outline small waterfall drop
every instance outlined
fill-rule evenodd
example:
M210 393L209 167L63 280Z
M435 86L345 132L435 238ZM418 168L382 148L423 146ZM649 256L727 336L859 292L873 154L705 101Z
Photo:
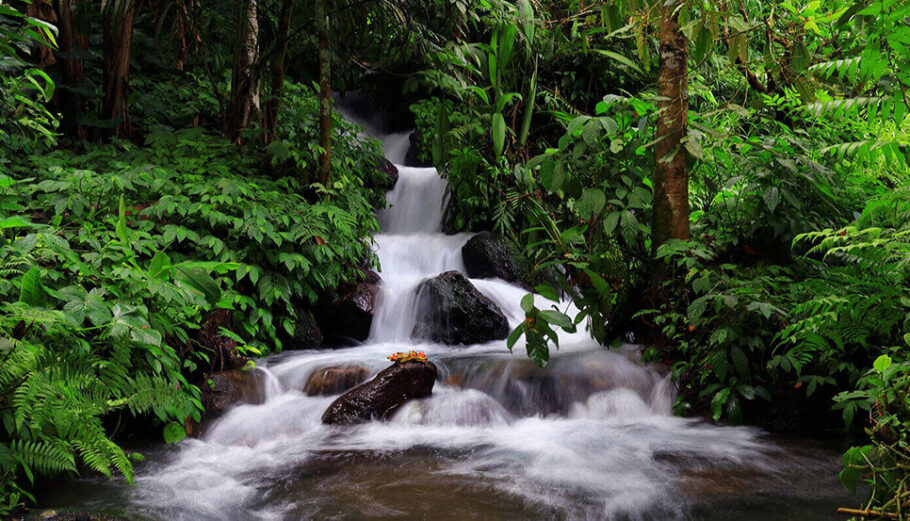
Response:
M267 386L265 404L237 406L209 425L200 439L190 439L157 454L139 472L133 490L117 489L115 502L137 517L174 520L423 519L686 519L708 485L699 475L743 472L770 481L782 464L805 465L764 442L758 429L718 427L670 415L675 390L668 376L635 361L636 349L604 350L583 331L560 336L560 347L545 370L534 366L521 351L509 354L504 340L481 345L452 347L410 338L416 312L415 288L424 280L446 270L465 271L460 251L470 234L445 235L441 230L446 183L435 169L403 166L410 133L380 135L367 120L367 131L383 141L386 155L399 168L399 182L388 195L390 207L378 213L381 231L375 238L383 283L368 342L345 349L288 352L259 361ZM441 373L431 398L406 403L391 420L341 428L321 424L320 415L337 396L308 396L304 391L309 377L330 367L357 366L372 375L388 365L386 354L416 347L426 351ZM498 279L470 280L480 291L500 306L513 328L525 317L518 303L527 291Z

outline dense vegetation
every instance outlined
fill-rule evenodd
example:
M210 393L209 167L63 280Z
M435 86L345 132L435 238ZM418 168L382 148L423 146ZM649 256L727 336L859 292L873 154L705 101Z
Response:
M185 421L199 418L204 374L279 350L321 295L364 273L385 192L380 149L332 110L331 91L358 90L414 128L414 159L444 171L452 194L446 213L447 231L495 230L519 243L534 264L537 294L570 297L581 311L576 317L523 302L528 319L508 338L542 366L558 343L554 330L586 328L604 345L630 338L646 345L645 358L671 363L680 388L677 412L788 429L801 418L866 438L844 455L843 485L854 491L862 479L872 484L865 509L910 515L910 125L910 5L900 0L811 2L438 0L204 1L171 0L88 2L34 0L0 4L0 461L0 516L21 508L36 477L89 470L131 476L130 456L117 444L121 424L155 425L167 442L183 438Z

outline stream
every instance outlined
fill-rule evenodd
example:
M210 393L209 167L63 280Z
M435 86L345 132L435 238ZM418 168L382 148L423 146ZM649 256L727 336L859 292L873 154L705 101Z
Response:
M90 477L48 492L41 500L42 508L115 511L131 519L171 520L423 519L438 520L574 519L659 520L830 520L836 507L854 503L837 482L838 451L822 444L778 439L756 428L719 426L671 415L675 389L665 371L639 364L637 345L605 350L583 332L560 335L560 347L545 370L534 366L519 347L510 355L503 340L472 346L448 346L411 339L416 313L415 287L426 278L451 269L465 272L460 251L470 234L445 235L440 231L446 184L435 169L404 166L408 133L382 135L366 121L360 121L385 144L385 154L399 169L400 179L387 197L391 207L380 212L376 249L381 264L382 292L367 343L341 349L285 352L256 362L265 375L265 403L236 406L208 425L200 438L144 450L149 461L137 465L135 486ZM411 349L424 350L440 371L431 398L407 402L389 421L342 427L322 425L321 414L337 396L308 396L303 390L310 376L331 366L363 366L371 375L388 366L387 354ZM476 288L499 306L513 328L525 317L518 303L527 291L498 279L470 279Z

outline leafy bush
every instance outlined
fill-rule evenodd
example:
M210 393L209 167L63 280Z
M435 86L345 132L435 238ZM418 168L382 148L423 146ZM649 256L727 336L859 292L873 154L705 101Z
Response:
M46 153L11 157L7 175L0 175L0 412L5 430L0 435L0 513L8 513L29 496L24 482L38 475L91 469L109 475L116 471L131 479L130 460L112 439L108 419L121 415L151 415L162 427L166 442L184 437L184 420L200 418L201 404L194 377L216 365L219 357L280 351L283 334L293 332L299 311L313 304L324 290L363 275L358 267L372 261L370 235L378 229L374 209L384 203L378 143L358 137L357 129L336 116L336 163L331 187L308 183L315 148L317 103L309 90L290 84L284 108L286 113L277 144L265 155L252 144L239 148L203 127L175 130L150 117L144 147L122 141L107 145L86 144L79 152L61 149ZM230 310L234 330L222 333L241 341L238 354L209 351L196 332L216 309Z

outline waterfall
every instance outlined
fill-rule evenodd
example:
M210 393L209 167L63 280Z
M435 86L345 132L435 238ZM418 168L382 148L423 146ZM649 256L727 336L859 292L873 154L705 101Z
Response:
M504 340L473 346L447 346L410 338L416 312L415 288L424 280L446 270L465 271L460 251L470 234L445 235L441 228L446 182L435 169L403 166L408 133L381 135L386 153L399 169L399 182L388 195L389 207L378 214L381 232L374 238L383 282L369 340L362 345L341 349L288 352L258 361L269 385L264 404L236 406L206 427L203 436L157 452L138 473L135 487L114 501L136 515L169 520L191 520L420 518L433 519L677 519L689 516L716 476L735 476L744 471L751 477L745 486L758 487L786 465L807 466L806 459L788 455L766 442L758 429L713 426L672 416L673 386L667 374L638 363L636 346L605 350L583 331L560 336L560 347L545 370L532 365L519 347L510 355ZM440 370L432 397L406 403L390 421L343 427L322 425L319 417L336 396L310 396L303 392L309 377L330 367L359 366L372 375L388 365L386 354L416 347L425 351ZM518 303L527 291L498 279L470 280L480 291L500 306L513 328L525 317Z

